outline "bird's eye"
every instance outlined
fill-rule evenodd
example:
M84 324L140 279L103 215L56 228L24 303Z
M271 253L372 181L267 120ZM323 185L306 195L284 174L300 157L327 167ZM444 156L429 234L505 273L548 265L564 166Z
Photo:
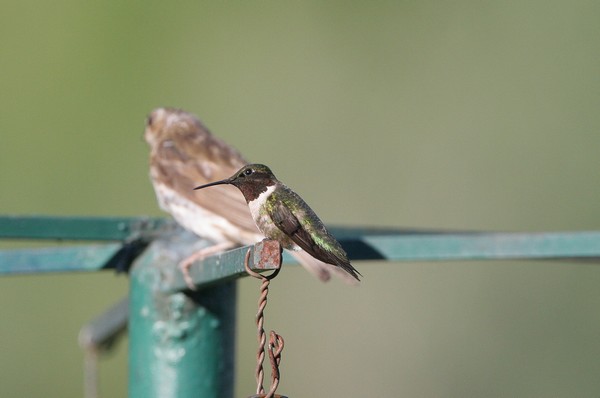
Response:
M250 169L246 169L244 172L245 175L247 176L251 174L252 174L253 171Z

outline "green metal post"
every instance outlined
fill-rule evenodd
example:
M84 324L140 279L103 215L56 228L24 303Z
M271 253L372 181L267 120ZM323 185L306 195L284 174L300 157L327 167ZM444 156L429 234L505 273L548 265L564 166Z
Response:
M156 240L134 266L131 272L130 298L129 351L129 398L172 398L211 397L228 398L233 397L234 345L236 286L233 280L207 287L191 294L166 289L164 285L173 281L178 270L179 254L190 248L190 243L177 234Z

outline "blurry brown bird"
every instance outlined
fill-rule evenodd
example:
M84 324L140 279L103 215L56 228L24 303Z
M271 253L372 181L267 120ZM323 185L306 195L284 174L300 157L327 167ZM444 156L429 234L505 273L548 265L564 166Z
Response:
M200 194L192 189L196 186L213 181L227 178L248 163L239 152L214 135L193 115L181 110L170 108L157 108L148 116L144 136L150 147L150 176L161 209L171 214L181 226L201 237L212 241L216 244L193 254L181 262L180 267L187 285L193 290L194 285L188 271L195 260L238 246L256 243L264 238L256 226L243 196L233 187L221 186ZM356 282L332 265L320 261L303 251L289 251L293 256L312 273L324 282L330 278L330 271L337 273L350 283Z

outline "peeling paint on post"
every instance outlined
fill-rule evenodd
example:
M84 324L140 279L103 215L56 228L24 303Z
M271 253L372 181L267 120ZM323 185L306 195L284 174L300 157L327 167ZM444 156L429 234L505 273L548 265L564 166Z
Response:
M194 246L187 235L176 234L156 240L136 263L131 272L129 342L129 398L144 398L233 397L234 345L236 286L234 281L216 284L193 293L169 292L163 285L175 279L174 274L178 272L179 254L188 251Z

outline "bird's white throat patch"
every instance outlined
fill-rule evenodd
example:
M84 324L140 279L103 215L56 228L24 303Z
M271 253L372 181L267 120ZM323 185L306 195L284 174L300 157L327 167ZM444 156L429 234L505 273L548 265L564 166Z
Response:
M272 185L267 187L266 191L262 192L255 200L249 202L248 205L252 215L256 221L259 216L260 210L263 206L270 195L275 191L276 185Z

